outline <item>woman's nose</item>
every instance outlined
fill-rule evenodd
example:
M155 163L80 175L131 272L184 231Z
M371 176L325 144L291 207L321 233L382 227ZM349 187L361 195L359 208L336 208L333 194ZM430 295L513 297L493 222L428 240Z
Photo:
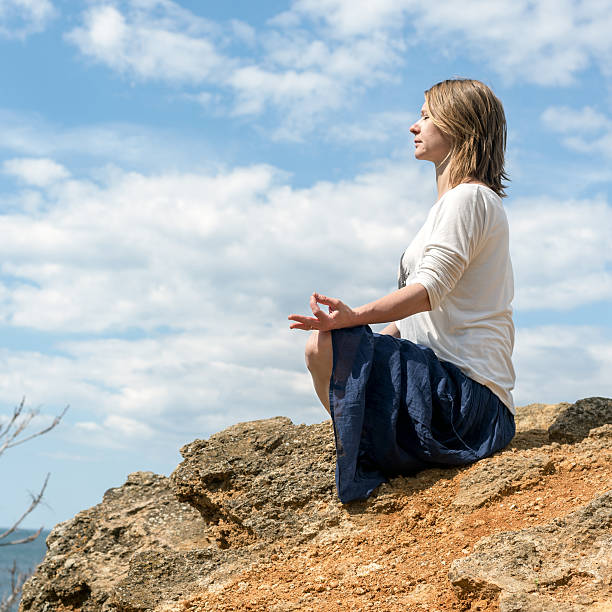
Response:
M416 134L418 131L418 122L412 125L409 130L410 132L416 135Z

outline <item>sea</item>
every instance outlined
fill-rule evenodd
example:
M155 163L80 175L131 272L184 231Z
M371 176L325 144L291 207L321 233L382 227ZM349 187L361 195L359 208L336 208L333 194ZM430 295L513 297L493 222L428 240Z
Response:
M46 538L50 531L43 531L35 541L25 544L10 546L0 546L0 603L4 597L10 590L10 571L15 561L18 571L31 573L42 561L46 552ZM19 529L6 540L12 540L21 539L36 532L35 530ZM0 534L4 531L0 526ZM16 605L13 610L18 610Z

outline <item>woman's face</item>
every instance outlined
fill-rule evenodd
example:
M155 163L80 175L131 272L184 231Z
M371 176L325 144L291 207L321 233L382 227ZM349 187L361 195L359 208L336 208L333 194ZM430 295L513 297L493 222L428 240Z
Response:
M430 118L426 103L421 108L421 118L410 127L410 132L414 134L415 156L417 159L430 161L437 165L446 159L451 149L451 143L447 136L444 135L440 129L436 127Z

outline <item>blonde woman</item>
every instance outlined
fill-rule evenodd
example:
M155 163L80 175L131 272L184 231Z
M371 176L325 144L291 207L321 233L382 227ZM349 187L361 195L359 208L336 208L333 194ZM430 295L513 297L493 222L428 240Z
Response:
M438 195L425 223L401 257L398 290L375 301L353 309L340 300L315 293L309 298L313 316L290 315L291 329L312 330L306 346L306 361L317 395L333 419L337 453L336 482L341 502L364 498L389 477L433 467L466 464L488 456L507 445L515 433L512 391L515 377L511 359L515 332L512 319L513 277L508 244L508 224L503 206L505 171L506 122L502 104L486 85L471 79L444 80L426 91L420 119L409 129L414 136L415 158L434 163ZM380 334L371 332L369 324L389 323Z

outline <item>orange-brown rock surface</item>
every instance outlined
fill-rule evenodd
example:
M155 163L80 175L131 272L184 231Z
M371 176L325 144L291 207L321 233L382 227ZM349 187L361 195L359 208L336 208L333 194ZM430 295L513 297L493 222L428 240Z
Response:
M283 417L233 426L204 441L197 440L181 449L184 459L170 479L150 473L131 474L123 486L108 491L100 504L59 525L49 534L47 557L25 586L20 610L50 612L72 610L198 612L206 610L420 610L583 611L612 610L612 399L590 398L572 404L532 405L517 409L517 436L507 449L470 467L426 471L383 484L369 500L343 505L337 501L334 486L334 450L331 423L296 426Z

